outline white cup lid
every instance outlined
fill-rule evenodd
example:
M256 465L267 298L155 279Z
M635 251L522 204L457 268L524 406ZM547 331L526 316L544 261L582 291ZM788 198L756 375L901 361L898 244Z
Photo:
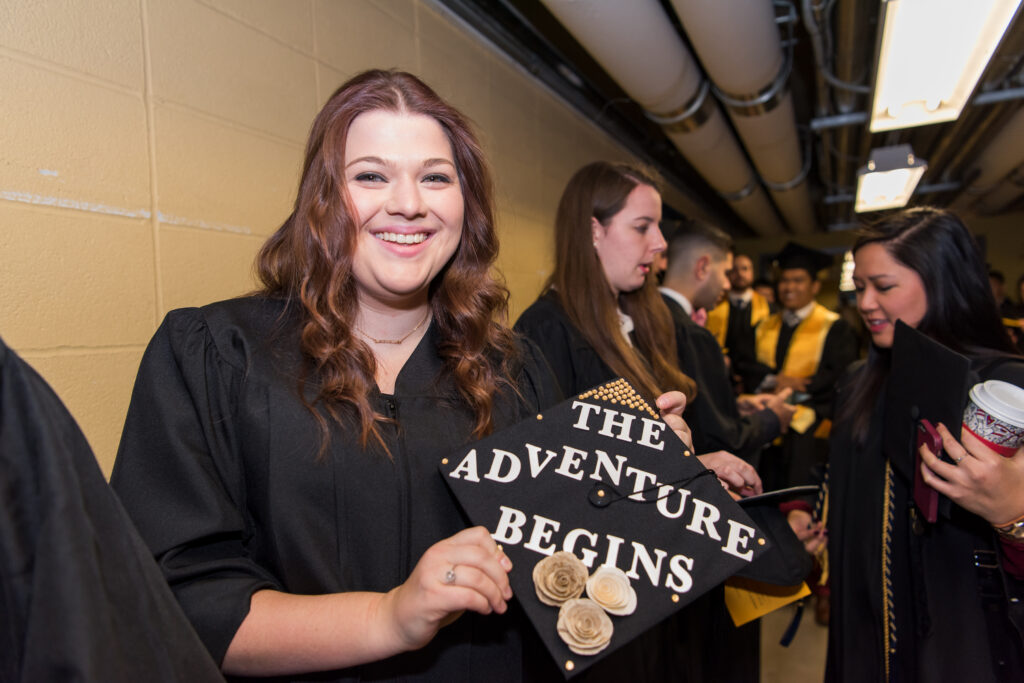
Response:
M1024 428L1024 389L1008 382L997 380L990 380L974 385L970 391L970 397L978 406L996 418L1015 426Z

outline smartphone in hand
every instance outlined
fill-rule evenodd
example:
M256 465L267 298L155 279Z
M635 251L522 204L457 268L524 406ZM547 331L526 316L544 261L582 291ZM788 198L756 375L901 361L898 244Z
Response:
M914 501L926 521L933 524L937 519L939 493L924 481L921 472L921 466L920 445L926 445L931 452L941 459L942 449L941 437L928 419L920 419L917 425L914 453L915 463Z

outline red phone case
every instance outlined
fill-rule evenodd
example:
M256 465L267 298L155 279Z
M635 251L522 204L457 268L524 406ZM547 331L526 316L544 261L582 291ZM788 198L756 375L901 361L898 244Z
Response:
M930 451L940 458L942 451L942 444L941 437L930 422L926 418L918 421L915 443L915 468L914 501L927 522L934 523L937 519L939 493L924 481L921 472L921 456L919 450L922 444L927 445Z

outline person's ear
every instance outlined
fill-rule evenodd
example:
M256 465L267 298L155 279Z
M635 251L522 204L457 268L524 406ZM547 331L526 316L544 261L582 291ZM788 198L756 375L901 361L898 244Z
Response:
M811 289L813 296L817 296L820 290L821 284L820 280L814 279Z
M596 217L591 217L592 240L594 248L596 249L600 238L604 235L605 229L601 224Z
M711 258L709 254L704 254L699 256L695 263L694 274L697 281L701 282L707 279L708 273L710 272Z

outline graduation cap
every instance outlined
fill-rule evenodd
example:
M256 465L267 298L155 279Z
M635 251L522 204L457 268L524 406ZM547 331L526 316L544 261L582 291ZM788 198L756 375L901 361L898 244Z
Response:
M970 362L968 358L952 350L901 321L897 321L895 326L890 377L885 400L885 415L883 427L883 449L895 472L909 482L915 482L918 475L915 465L915 445L919 419L926 419L934 425L941 422L954 430L960 425L969 390ZM937 507L940 513L948 517L952 504L944 497L940 497ZM927 486L922 483L915 483L915 498L921 486Z
M812 279L816 278L818 272L831 266L833 262L833 257L826 253L789 241L775 257L775 261L780 269L803 269L809 272Z
M575 396L535 417L466 447L442 460L440 472L473 523L485 526L515 564L509 579L518 601L566 678L580 673L760 557L771 545L752 520L628 382L618 379Z
M809 575L813 567L813 560L790 527L786 514L778 508L781 503L804 498L814 499L818 494L820 488L814 484L780 489L736 501L751 517L759 529L768 538L772 548L737 572L736 576L774 585L786 586L798 584Z

